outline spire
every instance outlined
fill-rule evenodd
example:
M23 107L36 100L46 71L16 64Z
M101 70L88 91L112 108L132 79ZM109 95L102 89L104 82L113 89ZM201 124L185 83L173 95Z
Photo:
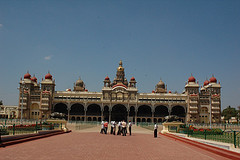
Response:
M120 60L119 65L120 66L122 67L122 60Z

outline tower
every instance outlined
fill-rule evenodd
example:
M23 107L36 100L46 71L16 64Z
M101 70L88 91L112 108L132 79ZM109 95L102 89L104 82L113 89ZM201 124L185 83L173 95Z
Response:
M187 84L185 86L185 92L187 95L187 114L186 121L191 123L192 122L199 122L199 85L200 84L196 83L196 79L191 75L191 77L189 77Z
M125 85L126 87L128 84L128 82L126 78L125 77L124 67L122 65L122 60L120 60L119 65L119 67L117 69L116 77L115 77L113 82L112 85L113 86L119 83L121 83Z

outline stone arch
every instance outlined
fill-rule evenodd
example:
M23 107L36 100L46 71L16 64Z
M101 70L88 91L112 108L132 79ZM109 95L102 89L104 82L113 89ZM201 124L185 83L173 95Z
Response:
M157 118L154 118L154 123L158 122L157 121Z
M141 119L139 118L137 118L137 122L141 122Z
M151 118L148 118L147 121L148 122L150 123L151 122Z
M135 115L135 107L133 106L130 107L129 116L130 116L134 117Z
M85 114L84 110L84 106L83 105L79 103L76 103L71 106L70 115L84 115Z
M139 106L137 114L138 117L152 117L152 110L150 106L146 105L143 105Z
M110 119L116 121L120 121L124 120L127 121L127 109L124 105L120 104L116 104L118 105L115 105L112 107L111 116L112 119Z
M70 119L73 121L75 121L75 117L74 116Z
M168 107L161 105L160 105L155 108L154 117L164 117L169 115Z
M109 106L105 105L103 109L103 120L109 121Z
M78 118L75 120L80 121L80 117L76 117Z
M142 122L146 122L146 119L144 118L142 118Z
M88 117L88 121L92 121L92 118L90 117Z
M174 106L171 110L171 115L175 115L179 117L185 117L186 113L185 112L185 108L182 106L176 105L178 106Z
M63 113L67 115L68 113L67 105L63 103L57 103L54 107L54 112L56 112Z
M95 104L90 104L87 108L87 113L85 113L89 116L101 116L101 107L99 105Z
M93 121L97 121L97 117L93 117Z

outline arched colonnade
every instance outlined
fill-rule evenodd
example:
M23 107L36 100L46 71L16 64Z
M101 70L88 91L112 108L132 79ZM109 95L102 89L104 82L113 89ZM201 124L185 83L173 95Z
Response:
M78 121L100 121L105 120L109 121L113 120L118 121L124 120L126 121L130 120L134 122L163 122L165 116L173 115L177 115L183 122L185 121L186 111L186 107L179 105L174 105L170 106L164 105L158 105L152 106L144 104L142 105L118 104L111 104L113 105L105 104L91 104L73 103L75 104L67 103L58 103L54 105L53 112L57 112L66 114L68 118L67 119L67 120Z

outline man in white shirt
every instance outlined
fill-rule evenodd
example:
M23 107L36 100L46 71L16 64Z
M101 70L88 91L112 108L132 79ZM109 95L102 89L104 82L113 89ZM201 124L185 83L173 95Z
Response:
M126 131L127 123L123 120L122 124L122 128L123 136L126 136Z
M102 121L101 124L101 130L100 132L102 135L105 129L104 128L104 121Z
M129 121L128 127L129 129L129 134L131 137L131 130L132 124L130 119Z
M154 128L154 138L157 138L157 131L158 127L157 123L155 123Z

